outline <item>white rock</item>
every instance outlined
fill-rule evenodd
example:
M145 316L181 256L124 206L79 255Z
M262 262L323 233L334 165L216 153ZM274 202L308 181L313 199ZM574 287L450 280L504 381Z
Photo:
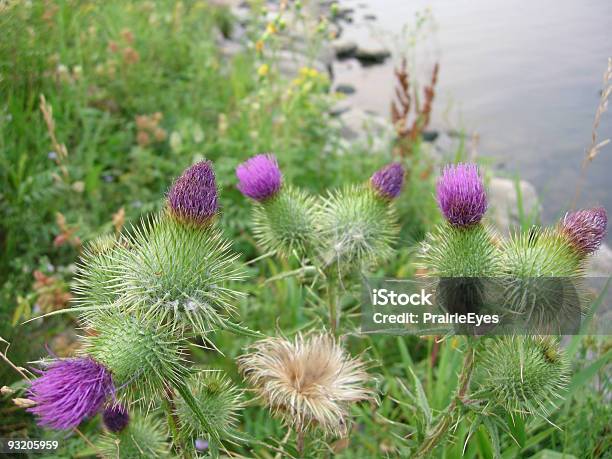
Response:
M488 194L490 211L488 213L494 226L503 234L508 234L520 224L518 209L518 200L516 183L514 180L497 177L493 177L490 182L488 188ZM524 216L537 215L541 210L541 206L534 186L527 181L521 180L519 184Z
M373 43L367 44L359 44L357 49L355 53L355 57L361 62L365 64L381 63L391 56L391 52L381 44Z
M612 275L612 249L606 244L602 244L598 251L591 257L588 263L587 270L588 276L593 277L606 277Z
M336 39L331 42L331 47L336 57L341 58L345 58L353 56L357 50L357 42L347 39Z

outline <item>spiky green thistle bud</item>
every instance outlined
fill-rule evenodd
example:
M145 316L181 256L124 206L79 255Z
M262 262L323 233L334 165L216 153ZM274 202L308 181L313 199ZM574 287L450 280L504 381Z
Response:
M176 326L185 330L190 329L199 334L204 334L229 322L235 310L235 304L244 294L231 288L230 283L244 278L243 271L237 263L238 255L231 250L231 243L223 237L219 230L211 227L205 228L184 224L165 213L156 216L133 235L131 239L132 249L125 252L119 263L119 275L122 280L123 299L132 309L144 311L157 317L159 321L169 320Z
M104 235L94 240L86 246L81 258L76 274L76 284L74 288L76 294L76 303L81 306L96 307L114 302L119 296L120 291L116 285L121 283L117 276L117 262L120 254L118 253L126 249L114 236Z
M192 410L182 398L177 401L177 413L188 436L192 437L199 436L207 438L218 438L224 441L235 443L241 440L237 429L239 412L244 408L242 391L232 384L230 380L218 371L202 371L193 376L189 382L189 387L200 410L209 421L209 426L203 426Z
M389 258L393 252L392 247L396 240L399 229L395 209L389 201L380 199L377 193L368 186L351 186L330 194L322 202L318 209L317 220L317 229L320 236L320 251L322 262L324 266L336 265L339 270L344 271L370 264L375 264Z
M556 230L534 227L528 231L514 234L503 244L502 253L502 262L505 274L512 277L576 277L583 273L582 257L569 245L565 237Z
M108 432L102 435L95 443L96 447L105 459L145 459L170 457L170 445L166 442L167 435L167 431L163 423L159 420L149 416L144 416L140 414L136 414L127 426L121 432L117 433Z
M161 324L150 318L126 313L113 309L88 316L88 325L91 331L83 339L85 352L104 365L110 370L117 390L117 399L142 400L151 403L151 398L162 393L165 388L183 380L189 373L184 357L185 350L183 340L176 337L171 323Z
M285 185L278 193L264 201L256 202L253 213L253 223L254 233L258 243L265 251L275 251L279 256L288 257L295 254L299 257L305 256L312 247L315 235L313 209L314 211L314 199L302 191L289 185Z
M441 224L428 234L422 245L421 256L421 263L423 268L427 269L430 275L440 277L493 277L500 274L499 257L499 250L496 243L497 238L493 230L482 224L478 223L468 227L456 227L449 224Z
M492 408L501 407L511 414L517 414L522 417L529 415L547 416L561 396L568 383L569 365L556 340L551 337L506 336L487 340L479 356L478 374L476 379L479 384L478 391L472 395L473 399L484 399Z

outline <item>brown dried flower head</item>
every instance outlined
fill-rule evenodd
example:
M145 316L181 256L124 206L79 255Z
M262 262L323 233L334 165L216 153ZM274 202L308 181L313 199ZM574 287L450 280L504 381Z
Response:
M246 379L255 389L258 395L269 407L273 413L281 418L290 427L300 432L310 428L320 428L325 434L341 436L346 434L350 405L356 402L372 399L366 386L370 378L365 369L365 364L359 359L353 358L328 334L319 334L306 337L298 334L293 341L282 338L267 338L257 342L252 347L251 352L239 358L239 366Z

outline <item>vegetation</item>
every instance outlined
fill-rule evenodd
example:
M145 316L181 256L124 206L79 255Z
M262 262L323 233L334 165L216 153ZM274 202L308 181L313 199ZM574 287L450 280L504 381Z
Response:
M405 457L414 452L442 457L530 457L548 450L578 457L603 457L610 448L609 339L574 336L565 347L563 362L569 368L561 399L546 417L502 415L494 422L455 409L466 391L465 369L481 344L464 337L359 335L359 272L329 269L339 263L329 251L307 252L313 244L339 245L334 228L351 226L357 209L376 210L376 254L352 241L341 255L353 269L364 260L369 274L405 278L417 272L419 246L430 231L444 237L434 196L437 164L419 139L429 119L438 66L424 90L427 102L409 122L410 106L399 96L395 115L399 142L387 151L371 151L367 144L347 148L329 111L336 99L329 92L329 77L314 65L316 52L330 34L326 17L310 26L298 1L268 17L261 2L254 2L240 52L230 54L219 44L232 35L237 23L226 8L202 1L169 2L48 0L31 2L12 1L0 4L0 353L0 437L60 440L60 449L45 457L116 457L116 440L120 436L121 457L217 454L219 444L233 454L266 458L278 456ZM188 264L198 261L185 247L214 252L228 240L226 251L238 254L243 276L223 278L237 294L224 299L237 321L214 317L204 322L146 315L135 300L122 311L53 313L72 307L99 306L108 301L108 289L99 289L115 262L129 279L131 299L140 298L154 257L169 233ZM116 435L106 418L114 413L91 416L68 434L40 427L24 408L32 408L26 380L36 377L33 361L76 356L85 351L121 376L120 386L134 384L134 354L158 363L124 396L128 404L146 395L146 403L130 410L129 426ZM265 394L252 374L244 378L244 368L262 368L261 356L253 350L281 348L287 356L301 349L329 349L339 367L349 366L368 387L339 391L356 393L350 405L333 406L325 420L330 435L303 435L308 418L291 419L302 430L292 431L288 419L274 417L254 396ZM164 219L167 194L184 169L203 160L211 160L219 189L219 212L212 237L202 242L178 221ZM237 187L236 168L248 158L263 152L275 153L287 186L274 202L250 203ZM406 171L402 193L391 204L373 191L362 192L374 172L395 159ZM282 52L291 33L285 17L297 18L307 58L289 74L283 69ZM292 241L273 232L281 226L295 232L296 220L286 216L294 209L313 212L311 229L322 237L314 242L309 234ZM180 291L197 288L180 266L165 277L164 289ZM502 341L482 357L493 373L498 354L523 344ZM141 250L109 260L103 254L125 240ZM308 343L309 330L334 330L342 346L322 334L316 347ZM404 95L416 90L402 67ZM335 421L352 418L351 434ZM447 153L452 160L462 160L462 150ZM137 335L149 341L142 349L133 337ZM261 343L253 334L275 337ZM375 265L382 251L387 261Z

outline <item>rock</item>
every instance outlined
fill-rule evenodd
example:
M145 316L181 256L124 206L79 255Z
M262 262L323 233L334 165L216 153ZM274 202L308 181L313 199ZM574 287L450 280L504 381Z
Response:
M355 56L361 63L366 65L371 64L375 64L384 62L387 58L391 56L391 52L386 48L381 45L373 44L369 45L359 45L355 53Z
M332 49L336 57L340 59L345 59L353 56L357 50L357 43L351 40L343 39L336 39L330 43Z
M425 142L435 142L439 135L438 131L432 130L427 130L429 131L424 131L422 134L422 140Z
M493 177L489 183L488 192L490 210L489 214L491 217L493 225L503 234L507 235L520 224L518 210L518 198L515 180L497 177ZM528 216L540 213L541 208L535 188L531 183L521 180L519 184L524 214Z
M363 16L364 20L373 21L375 21L377 18L377 16L373 14L366 14Z
M330 115L336 117L348 111L352 108L352 104L347 98L343 98L339 100L331 107L329 111Z
M602 244L599 250L589 259L587 267L587 277L609 277L612 273L612 249L606 244Z
M338 84L335 88L336 92L348 95L352 94L356 92L356 90L354 86L349 84Z
M339 118L341 125L341 136L348 141L371 149L377 151L388 150L395 138L395 131L390 121L376 114L359 109L352 109L341 114Z

